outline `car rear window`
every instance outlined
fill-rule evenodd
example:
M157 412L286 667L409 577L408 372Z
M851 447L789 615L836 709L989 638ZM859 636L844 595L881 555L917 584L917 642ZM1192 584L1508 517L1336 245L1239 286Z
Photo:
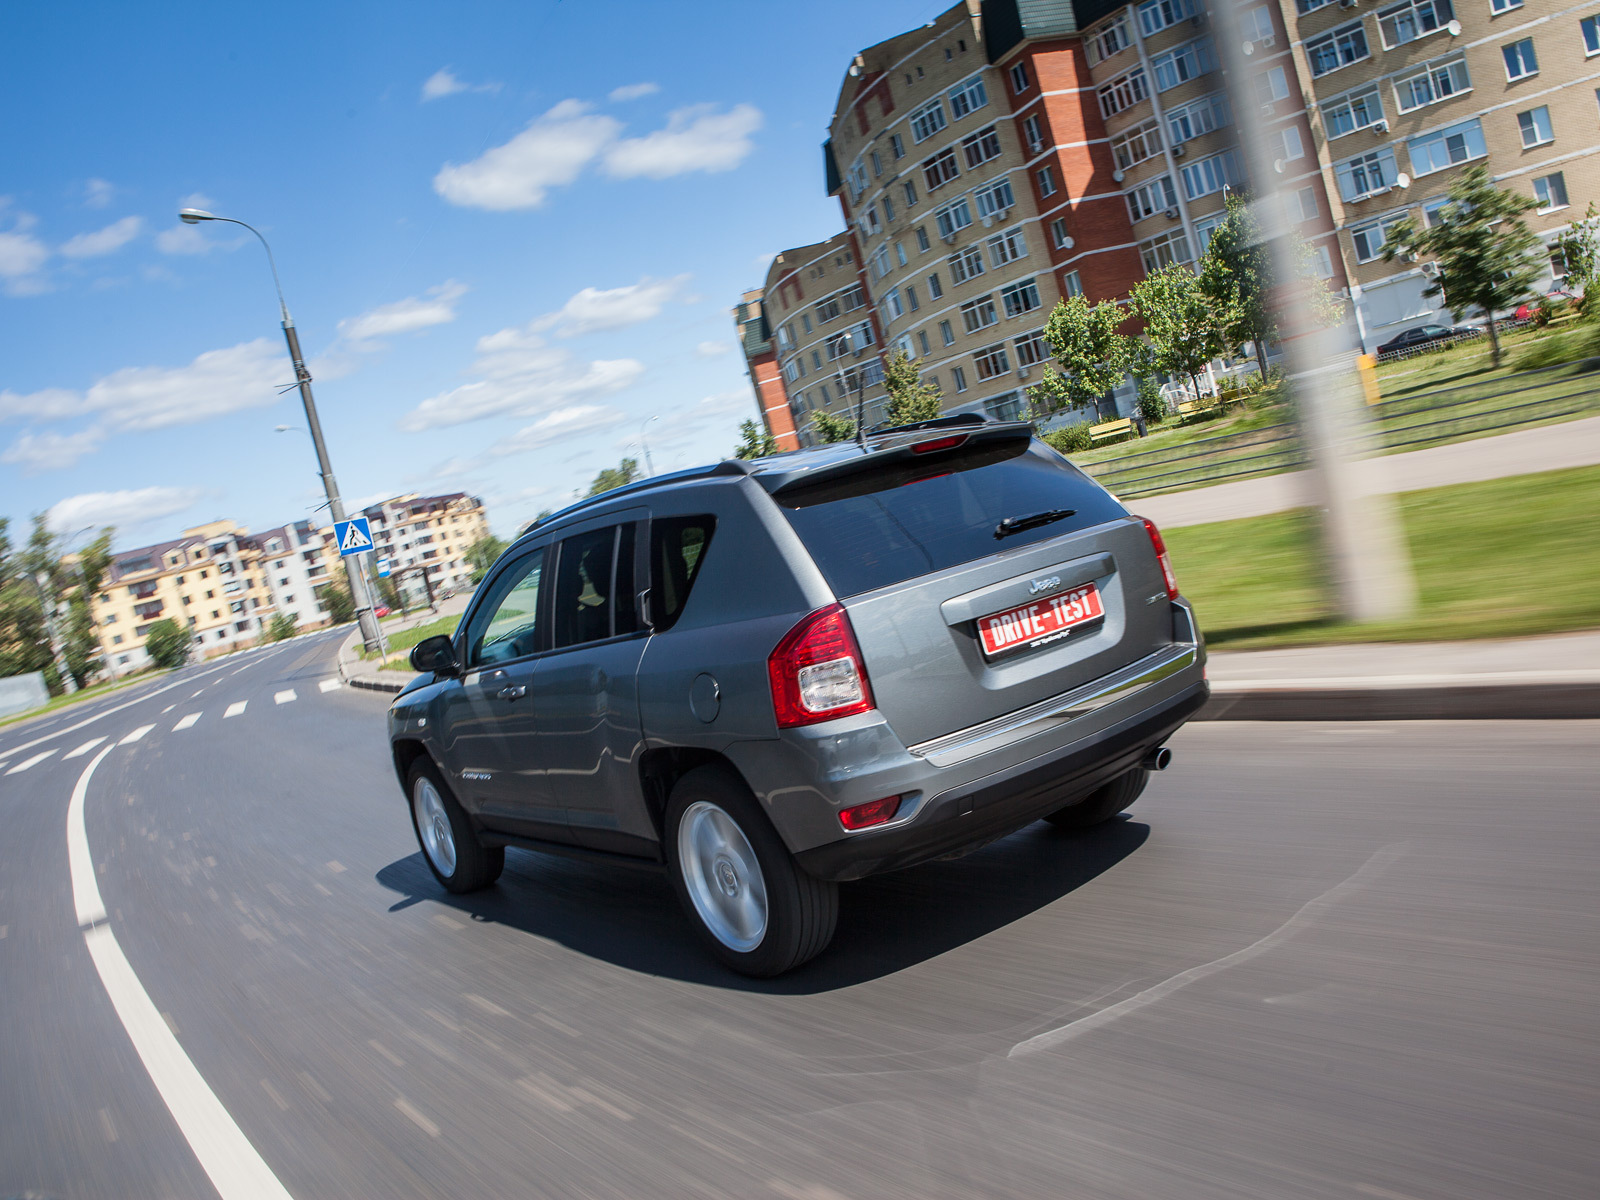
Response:
M994 452L928 464L908 479L904 468L852 475L821 488L780 492L775 498L837 596L852 596L1125 516L1123 508L1107 493L1043 447L1022 443L1026 451ZM1062 509L1074 510L1072 516L996 539L996 528L1002 520Z
M654 519L651 526L651 550L652 578L650 594L651 621L656 632L665 632L675 624L692 589L715 529L715 517L708 514Z

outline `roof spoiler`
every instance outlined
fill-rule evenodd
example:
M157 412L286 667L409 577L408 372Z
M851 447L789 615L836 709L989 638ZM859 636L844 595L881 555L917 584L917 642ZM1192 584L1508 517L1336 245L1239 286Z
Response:
M798 501L800 493L823 494L853 478L874 475L900 478L902 482L912 482L929 474L962 469L987 458L997 461L1025 452L1034 437L1031 425L1025 422L998 423L980 420L960 422L955 428L964 431L964 436L933 439L923 444L912 439L870 446L864 454L847 456L819 467L766 471L753 476L773 497L786 496ZM925 422L907 428L951 429L948 423Z
M876 437L910 431L959 427L988 424L988 419L982 414L974 412L963 412L921 421L892 426L880 426L867 431L867 436Z

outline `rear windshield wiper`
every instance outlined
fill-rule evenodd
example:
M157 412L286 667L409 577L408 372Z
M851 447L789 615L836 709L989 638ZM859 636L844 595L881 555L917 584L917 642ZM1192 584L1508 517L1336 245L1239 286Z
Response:
M998 540L1023 531L1052 523L1075 515L1076 510L1067 509L1063 510L1049 510L1027 515L1006 518L997 525L994 531L994 537Z

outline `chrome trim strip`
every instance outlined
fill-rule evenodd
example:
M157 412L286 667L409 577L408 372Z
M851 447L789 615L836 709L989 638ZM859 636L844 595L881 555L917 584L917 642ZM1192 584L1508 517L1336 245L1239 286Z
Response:
M1176 643L1096 681L1016 711L908 748L909 752L939 767L954 766L989 750L997 749L1107 706L1197 664L1199 656L1198 644Z

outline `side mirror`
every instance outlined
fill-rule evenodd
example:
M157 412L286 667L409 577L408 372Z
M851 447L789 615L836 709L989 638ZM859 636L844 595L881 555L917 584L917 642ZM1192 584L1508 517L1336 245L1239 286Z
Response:
M452 638L441 634L425 639L414 646L410 653L410 662L414 670L424 674L430 672L442 675L454 675L459 673L459 665Z

